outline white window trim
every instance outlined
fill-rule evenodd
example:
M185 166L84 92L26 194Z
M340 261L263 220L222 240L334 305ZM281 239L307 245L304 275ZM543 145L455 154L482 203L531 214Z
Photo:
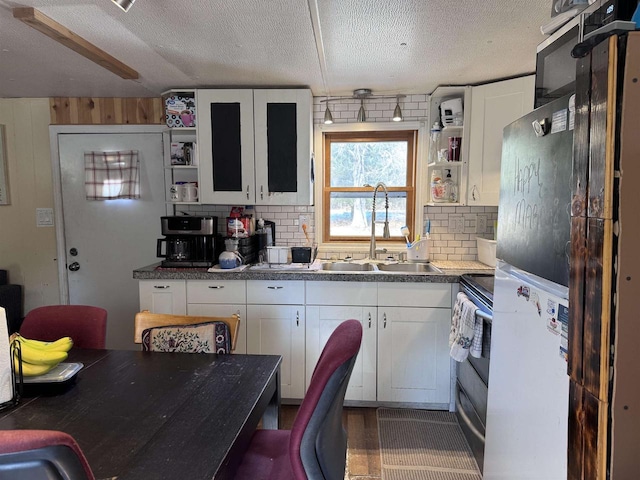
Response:
M369 239L362 242L339 242L323 243L323 207L324 157L324 144L323 137L325 133L344 132L411 130L418 130L418 136L416 158L414 220L414 225L409 227L413 237L423 231L423 214L426 191L424 186L427 185L427 176L426 160L428 140L427 136L428 132L427 121L410 121L406 122L374 122L330 124L332 125L318 124L314 125L315 177L317 186L314 190L315 218L315 240L319 247L320 252L338 250L349 253L361 252L369 247ZM404 241L385 246L390 253L395 253L407 250Z

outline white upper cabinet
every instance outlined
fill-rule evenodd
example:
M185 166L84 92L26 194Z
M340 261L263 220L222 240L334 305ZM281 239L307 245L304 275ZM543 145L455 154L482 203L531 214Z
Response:
M200 169L200 203L219 204L255 204L254 149L253 104L253 90L197 90L197 108L198 116L197 129Z
M482 85L472 88L471 102L471 117L469 135L469 154L466 204L473 206L498 206L500 183L500 174L503 128L533 109L534 99L535 75L524 77Z
M312 96L309 89L272 89L270 90L254 90L255 177L256 205L309 205L313 203L312 188Z
M200 203L219 204L300 205L312 203L311 177L312 173L312 97L309 89L283 89L261 90L242 89L238 90L197 90L198 140L200 167Z

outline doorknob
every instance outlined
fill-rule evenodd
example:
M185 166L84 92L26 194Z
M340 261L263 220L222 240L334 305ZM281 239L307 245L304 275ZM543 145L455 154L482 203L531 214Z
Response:
M72 262L68 267L69 270L74 272L79 270L80 268L80 264L77 262Z

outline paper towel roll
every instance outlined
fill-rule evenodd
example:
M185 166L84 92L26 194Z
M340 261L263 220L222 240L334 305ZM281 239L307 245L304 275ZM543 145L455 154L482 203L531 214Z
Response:
M10 350L8 328L7 323L6 312L4 308L0 307L0 404L10 401L14 398L14 389L11 362L11 354Z

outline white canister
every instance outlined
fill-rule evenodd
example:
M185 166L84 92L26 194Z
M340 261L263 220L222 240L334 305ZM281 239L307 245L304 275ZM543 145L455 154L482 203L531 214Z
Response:
M182 186L181 192L182 202L198 202L198 190L197 183L187 183Z

